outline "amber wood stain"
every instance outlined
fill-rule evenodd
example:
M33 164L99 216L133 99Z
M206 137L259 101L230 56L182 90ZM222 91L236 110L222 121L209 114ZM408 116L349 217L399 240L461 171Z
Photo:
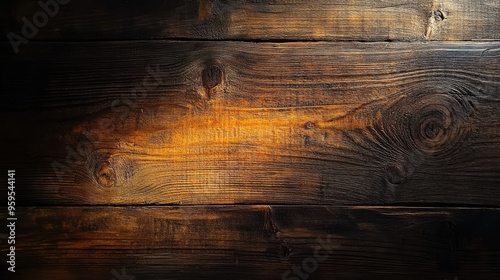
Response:
M500 214L500 81L499 2L494 0L424 1L169 1L155 0L143 2L76 0L69 2L15 55L5 35L0 44L2 99L0 106L3 132L2 169L16 169L18 213L17 271L15 276L2 269L2 279L116 279L123 269L135 279L497 279L500 275ZM30 17L41 8L34 1L5 1L0 4L1 30L5 33L22 31L22 16Z

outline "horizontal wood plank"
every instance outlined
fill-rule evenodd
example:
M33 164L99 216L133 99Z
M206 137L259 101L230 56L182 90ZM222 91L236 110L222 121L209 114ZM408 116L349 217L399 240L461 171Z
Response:
M141 279L307 279L351 279L495 279L500 276L499 263L500 254L499 225L500 213L498 209L358 207L341 208L314 206L198 206L190 207L46 207L18 209L16 225L16 279L48 279L52 280L83 279L111 279L123 273ZM298 266L301 272L293 272L293 266Z
M139 42L33 43L27 46L25 55L3 55L1 83L5 92L0 117L5 119L2 158L5 169L18 169L20 203L28 205L57 204L269 204L400 205L440 204L500 205L500 45L495 43L284 43L204 42Z
M267 0L263 1L247 0L230 1L222 0L197 0L179 1L159 0L139 1L99 0L77 1L59 0L58 9L48 5L49 17L43 22L43 14L36 19L40 27L33 26L37 32L26 30L27 34L23 35L24 17L33 24L33 16L44 9L34 0L9 0L0 2L0 31L6 35L12 32L29 40L115 40L138 39L197 39L220 40L331 40L392 41L439 40L499 40L500 10L497 0L399 0L377 1L364 0L360 1L346 0L339 1L323 0L314 1L298 0ZM56 0L42 0L42 3L49 2L57 4ZM18 49L22 51L25 44L21 44Z

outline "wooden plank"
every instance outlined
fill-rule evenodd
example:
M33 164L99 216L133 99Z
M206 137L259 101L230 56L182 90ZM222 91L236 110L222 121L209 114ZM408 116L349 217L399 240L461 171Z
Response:
M60 207L23 208L18 211L16 225L16 279L31 279L35 274L38 279L113 279L114 271L120 274L124 268L127 275L141 279L301 279L350 279L497 279L500 275L500 228L498 222L500 215L499 209L358 207L339 208L314 206L205 206L199 207ZM295 266L302 267L299 272L288 272Z
M2 55L3 71L0 81L5 91L0 117L8 121L2 124L5 130L2 168L18 170L20 203L28 205L51 204L231 204L235 203L280 204L389 205L445 204L500 205L500 101L500 48L498 43L265 43L223 42L139 42L33 43L19 56Z
M300 0L267 0L263 1L247 0L230 1L220 0L196 0L180 1L158 0L143 1L95 0L81 1L57 0L68 4L60 5L56 13L51 6L53 17L48 16L46 26L41 17L38 21L41 27L31 35L24 36L28 40L113 40L136 39L195 39L224 40L359 40L363 41L466 40L479 40L500 39L500 6L497 0L398 0L376 1L364 0L360 1L348 0L337 1L325 0L312 1ZM6 35L11 32L22 35L23 17L33 24L33 15L44 9L33 0L7 0L0 3L0 30ZM55 0L43 0L43 2L55 2Z

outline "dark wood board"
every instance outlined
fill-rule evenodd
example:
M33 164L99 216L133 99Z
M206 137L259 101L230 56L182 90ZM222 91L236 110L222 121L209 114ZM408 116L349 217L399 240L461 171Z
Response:
M192 0L184 1L152 0L146 1L94 0L80 1L58 0L65 5L60 5L57 11L52 6L48 8L52 16L48 16L45 23L41 17L38 20L40 26L33 35L27 33L27 40L53 40L60 41L154 39L247 40L251 41L266 40L288 41L295 40L400 41L431 40L499 40L500 9L497 0L398 0L376 1L364 0L360 1L346 0L339 1L273 0L239 0L235 1L221 0ZM21 36L24 24L23 17L33 24L33 16L44 9L33 0L7 0L0 3L0 32L6 35L12 32ZM7 40L7 36L3 36L3 40ZM21 52L24 45L20 45Z
M284 274L295 266L302 267L303 279L498 279L500 275L500 223L499 209L453 208L356 207L288 206L254 206L116 207L49 207L23 208L18 210L16 279L62 280L75 279L112 279L116 272L142 279L298 279L298 274Z
M0 116L7 121L2 124L8 149L2 151L8 169L18 169L20 183L19 201L25 205L238 204L423 205L500 205L500 43L446 42L412 43L344 43L322 42L281 43L144 41L120 42L29 43L21 56L1 55L3 74L0 79L5 95ZM3 54L10 47L6 42L1 47Z

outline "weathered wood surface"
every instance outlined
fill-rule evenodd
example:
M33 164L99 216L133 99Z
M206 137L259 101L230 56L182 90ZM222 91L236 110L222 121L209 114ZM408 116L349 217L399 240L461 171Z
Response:
M292 273L281 276L294 266L301 266L307 257L317 261L317 269L311 260L306 261L309 272L304 267L300 270L311 279L496 279L500 276L500 223L499 209L455 208L350 207L346 208L311 206L216 206L183 207L52 207L24 208L18 213L17 230L18 234L16 279L62 280L75 279L113 279L113 270L121 273L123 267L127 275L141 279L301 279Z
M500 1L496 0L432 0L336 1L276 0L96 1L56 0L61 4L49 7L47 21L27 35L22 32L24 21L43 20L42 7L34 0L0 1L0 33L1 137L0 170L16 169L16 275L2 267L0 279L100 280L191 279L454 279L500 279ZM16 50L9 42L14 33L24 37ZM0 237L2 252L9 247L4 225ZM0 219L6 221L5 211L0 213Z
M204 0L172 1L168 0L130 1L111 0L63 1L69 3L61 6L36 33L31 40L113 40L136 39L193 39L226 40L351 40L369 41L400 40L406 41L425 40L479 40L500 39L500 9L498 0L396 0L378 1L364 0L360 1L346 0L339 1L279 0L252 1L248 0L229 1L225 0ZM34 0L8 0L0 2L0 30L3 35L12 32L20 35L24 24L23 16L33 23L32 16L42 9Z
M500 45L496 43L255 43L233 42L139 42L28 43L22 55L2 54L2 74L0 81L6 94L1 105L4 131L9 131L3 137L10 145L2 151L8 169L17 169L20 182L19 201L27 205L104 204L323 204L346 205L500 205ZM8 53L9 43L1 45L2 53Z

